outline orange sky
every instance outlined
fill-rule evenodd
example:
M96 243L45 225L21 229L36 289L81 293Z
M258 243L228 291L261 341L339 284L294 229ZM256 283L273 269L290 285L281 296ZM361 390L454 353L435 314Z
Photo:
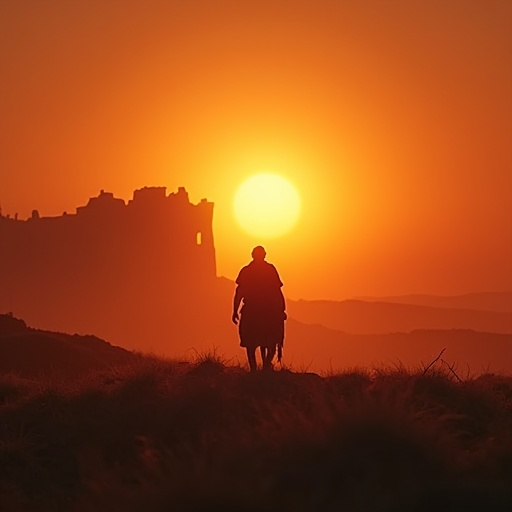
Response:
M1 0L0 7L0 202L4 212L25 217L36 207L42 215L56 215L82 205L102 188L128 200L133 189L147 185L186 186L194 203L205 197L216 203L214 227L219 275L234 278L255 244L262 242L282 275L287 295L294 298L345 298L350 296L413 293L457 294L472 291L512 289L512 30L512 3L508 0L390 0L158 1L144 0ZM295 183L303 199L302 218L294 231L275 241L257 240L242 232L232 217L232 196L244 178L263 170L280 173Z

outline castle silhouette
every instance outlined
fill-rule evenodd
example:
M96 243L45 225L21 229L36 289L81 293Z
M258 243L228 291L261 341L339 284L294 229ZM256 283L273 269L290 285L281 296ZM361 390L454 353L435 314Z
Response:
M93 332L125 345L148 333L161 338L165 332L172 332L188 338L194 335L192 311L206 311L216 285L216 264L212 225L214 204L203 198L198 204L192 204L184 187L180 187L176 193L167 194L165 187L146 187L134 191L133 198L126 203L111 193L102 191L84 206L76 207L76 213L43 218L35 209L30 218L23 220L0 214L0 312L12 312L33 325L76 332ZM161 345L155 341L156 349Z

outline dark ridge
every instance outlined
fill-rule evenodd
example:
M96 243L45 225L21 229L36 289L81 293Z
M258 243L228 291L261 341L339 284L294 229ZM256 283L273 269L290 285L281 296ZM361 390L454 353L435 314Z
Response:
M78 377L88 372L127 362L134 357L132 353L120 347L115 346L95 336L87 335L68 334L34 329L27 327L24 321L9 315L0 315L0 374L13 374L27 378L47 377L66 378Z

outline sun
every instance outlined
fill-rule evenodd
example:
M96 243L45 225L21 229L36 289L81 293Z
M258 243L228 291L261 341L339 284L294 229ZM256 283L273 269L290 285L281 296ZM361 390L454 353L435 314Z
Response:
M301 205L299 195L292 183L280 175L269 173L260 173L249 178L241 184L235 195L233 205L235 218L241 227L250 234L262 238L277 238L289 232L294 226L299 218Z

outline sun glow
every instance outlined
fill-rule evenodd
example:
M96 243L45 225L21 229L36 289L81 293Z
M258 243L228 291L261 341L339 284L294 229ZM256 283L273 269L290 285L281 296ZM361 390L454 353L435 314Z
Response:
M233 204L235 217L240 226L249 233L258 237L267 238L276 238L290 231L296 223L300 214L300 197L295 187L286 179L281 176L270 173L262 173L249 178L241 184L236 193Z

